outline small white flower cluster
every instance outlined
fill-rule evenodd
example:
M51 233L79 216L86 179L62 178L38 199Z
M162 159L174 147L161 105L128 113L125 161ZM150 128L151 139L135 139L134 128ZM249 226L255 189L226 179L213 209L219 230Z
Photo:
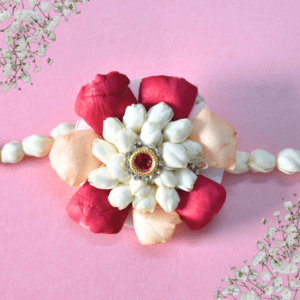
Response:
M88 180L91 185L100 189L111 190L108 200L113 207L117 207L121 210L125 208L131 203L135 209L145 212L153 212L158 204L167 212L175 211L180 201L177 188L190 193L198 177L188 166L195 164L202 155L202 148L200 144L188 139L194 127L189 119L182 119L171 121L174 115L172 108L163 102L161 102L147 110L142 104L133 104L126 108L122 123L119 119L110 117L103 122L103 139L94 139L92 152L104 165L90 173Z
M1 28L0 30L4 35L4 42L8 48L0 48L0 70L3 76L7 78L3 81L0 81L0 86L2 86L2 91L7 92L8 90L16 88L18 80L22 80L25 84L31 81L31 77L28 71L24 71L30 68L30 62L33 66L33 72L37 74L42 68L36 65L36 57L45 57L47 49L50 47L50 41L56 41L56 36L54 31L60 22L60 17L64 17L66 22L67 18L72 12L81 13L77 9L77 3L81 3L85 6L88 0L77 0L69 1L59 0L49 1L28 0L29 9L25 9L25 3L21 0L0 0L0 23L4 23L4 28ZM48 57L47 62L52 66L53 60ZM11 20L11 24L6 24Z
M232 268L235 272L235 278L225 277L221 282L229 282L229 286L220 289L214 293L214 299L221 300L230 296L234 299L247 300L269 299L273 300L277 299L290 300L300 300L300 295L299 272L300 254L299 250L300 242L300 196L296 205L292 201L284 201L284 207L287 213L281 221L280 216L280 211L275 211L273 215L277 218L278 226L269 226L263 240L257 242L258 253L254 257L251 265L247 265L247 261L244 261L245 265L240 269ZM266 224L266 219L262 218L261 223ZM298 195L294 194L295 198Z

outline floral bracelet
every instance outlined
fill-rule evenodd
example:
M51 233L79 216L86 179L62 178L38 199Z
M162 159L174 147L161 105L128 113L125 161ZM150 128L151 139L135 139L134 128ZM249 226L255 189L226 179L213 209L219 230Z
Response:
M249 154L237 151L236 132L232 126L212 113L201 101L196 87L182 78L163 76L153 76L132 82L123 74L112 72L106 75L98 75L89 83L81 88L75 103L75 111L82 119L76 127L69 123L60 125L51 132L52 139L41 135L35 135L24 139L22 143L12 142L5 145L1 151L1 162L6 163L15 163L21 160L25 154L39 157L49 155L52 167L63 180L74 187L79 187L67 206L67 210L71 219L95 233L107 233L111 234L120 232L129 214L132 214L135 231L140 242L145 245L169 242L177 224L183 222L192 230L198 230L206 226L220 210L225 202L226 192L221 183L223 168L232 173L239 174L250 170L254 172L270 172L276 167L287 175L300 171L300 151L285 149L275 156L263 150L255 150ZM212 173L204 173L208 170Z

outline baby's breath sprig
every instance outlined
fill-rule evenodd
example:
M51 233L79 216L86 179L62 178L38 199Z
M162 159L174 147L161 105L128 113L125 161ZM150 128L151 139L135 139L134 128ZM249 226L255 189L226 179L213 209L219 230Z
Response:
M233 267L234 275L233 279L227 276L221 281L230 283L227 287L221 287L214 294L214 298L218 300L225 299L253 300L264 299L275 300L279 299L288 300L300 300L299 272L298 265L300 262L300 254L299 250L300 238L300 198L299 196L296 205L291 201L284 201L283 203L286 213L281 219L281 212L276 210L273 214L277 219L277 226L268 225L267 233L263 236L263 240L257 242L258 253L254 257L250 265L245 259L244 264L240 269ZM267 220L263 217L261 221L266 226ZM297 193L293 195L297 198Z
M29 0L26 4L21 0L0 0L0 22L5 24L0 30L4 37L5 48L0 48L0 70L6 79L0 82L0 88L5 92L11 89L15 89L20 80L26 83L31 82L31 77L29 71L30 69L36 73L42 69L37 64L38 57L45 57L51 42L56 41L56 36L54 32L59 23L61 18L68 22L67 17L73 13L78 15L80 12L77 8L78 3L85 5L90 0L77 0L69 1L57 0L51 1ZM52 65L53 59L47 58L48 65ZM9 20L12 23L8 24ZM21 90L20 86L18 89Z

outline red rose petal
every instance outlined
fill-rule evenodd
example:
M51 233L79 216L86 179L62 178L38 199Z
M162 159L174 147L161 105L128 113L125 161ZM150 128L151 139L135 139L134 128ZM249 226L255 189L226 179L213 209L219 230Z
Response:
M108 75L102 75L98 74L91 82L81 88L76 100L75 107L75 112L86 121L87 124L90 125L95 132L102 135L103 127L103 121L108 117L116 117L122 120L126 107L137 102L137 101L130 89L128 88L129 80L126 75L115 72L110 72Z
M160 102L164 102L170 106L174 110L174 115L173 119L175 120L188 117L194 105L198 90L195 86L191 84L183 78L164 76L153 76L142 79L140 86L139 95L139 102L143 104L146 108L146 110Z
M101 190L91 186L87 181L76 193L71 199L67 206L67 210L69 215L71 219L77 223L79 223L83 226L88 228L91 231L95 233L103 233L114 234L120 232L127 217L130 206L122 210L111 206L111 205L108 201L108 196L111 190Z
M181 220L192 230L198 230L206 226L212 219L219 212L223 205L225 201L226 197L226 192L225 188L221 185L203 176L199 176L194 186L194 189L190 192L186 192L178 189L178 193L180 197L180 202L176 210L179 215Z

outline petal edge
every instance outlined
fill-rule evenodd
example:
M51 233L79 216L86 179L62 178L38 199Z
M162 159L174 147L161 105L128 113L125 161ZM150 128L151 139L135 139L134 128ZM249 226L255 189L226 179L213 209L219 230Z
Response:
M129 208L130 206L122 210L117 209L119 208L112 207L108 201L108 196L111 190L101 190L91 186L87 181L76 193L71 199L67 207L67 211L70 217L74 222L79 223L83 226L87 228L94 233L100 233L115 234L121 231L122 228L128 214Z
M221 185L203 176L199 176L194 186L194 189L190 192L186 192L178 189L178 193L180 197L180 202L176 210L179 215L181 220L188 226L190 230L199 230L206 226L212 219L221 209L225 202L226 196L226 192L225 188Z

